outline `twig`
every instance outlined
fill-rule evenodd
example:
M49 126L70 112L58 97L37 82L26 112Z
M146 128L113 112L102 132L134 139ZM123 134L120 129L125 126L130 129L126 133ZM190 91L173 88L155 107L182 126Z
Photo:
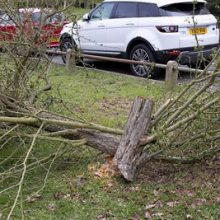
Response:
M10 131L4 132L4 133L1 137L0 135L0 140L7 136L9 134L17 128L19 127L19 125L15 125L14 127L9 130Z
M180 157L168 156L158 155L150 160L157 162L161 162L177 164L193 164L198 163L202 161L207 157L210 156L210 157L214 156L217 152L220 152L220 147L218 146L219 147L211 148L209 149L204 151L196 156L197 157L192 158L188 157Z
M16 197L14 201L13 205L7 217L7 220L10 220L12 214L15 208L19 197L22 189L23 183L27 168L27 161L32 150L36 141L37 137L41 131L44 125L43 123L42 123L37 132L33 138L31 145L24 159L23 164L23 170L21 178L18 185L19 185L19 186Z
M211 86L214 81L216 77L216 76L214 73L213 75L209 81L208 83L201 87L202 88L198 90L192 97L188 99L186 103L184 104L176 111L175 112L166 122L164 126L164 127L169 126L171 122L179 116L191 103L197 99L195 98L197 98L205 91Z
M54 155L53 159L52 159L48 169L46 175L44 179L43 186L36 192L31 196L37 195L45 188L49 174L51 170L53 164L58 155L59 152L61 148L61 146Z
M38 139L45 140L60 142L61 142L72 145L72 146L76 147L84 145L87 143L86 139L74 140L69 140L62 138L58 138L45 135L38 135ZM12 133L11 135L14 137L16 137L16 135L22 137L32 138L35 136L32 134L26 134L20 133L16 132L18 133ZM60 134L62 134L61 132Z
M6 122L20 124L34 125L38 125L40 122L44 122L45 125L55 125L73 128L92 129L97 130L108 133L116 134L120 135L123 133L122 130L115 129L106 127L101 125L98 125L94 123L85 124L77 122L69 121L65 121L52 119L36 118L31 117L27 118L23 117L0 117L0 122Z

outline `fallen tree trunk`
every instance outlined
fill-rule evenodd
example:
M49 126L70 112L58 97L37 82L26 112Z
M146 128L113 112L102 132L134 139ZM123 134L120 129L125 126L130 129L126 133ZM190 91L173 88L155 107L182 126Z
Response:
M7 96L1 94L0 97L1 104L0 108L4 109L4 116L0 117L0 124L2 128L7 124L17 124L26 125L34 127L38 127L43 121L45 122L44 129L45 131L49 132L48 136L58 136L72 140L85 139L87 140L87 145L103 152L110 155L114 155L117 149L120 139L120 135L124 132L118 129L114 129L106 127L92 123L85 123L76 121L71 118L53 113L41 110L26 106Z
M130 114L126 128L122 136L123 131L116 129L109 128L91 123L87 123L77 122L70 118L52 113L38 110L31 107L20 106L16 101L5 96L1 95L0 99L6 109L5 114L7 116L0 117L0 122L15 124L20 124L38 127L44 122L43 130L50 132L52 136L59 136L73 140L77 140L86 139L86 144L107 154L115 156L115 160L118 167L122 174L127 180L132 181L134 180L139 159L142 154L142 149L140 140L148 130L151 120L151 114L153 106L153 102L150 100L146 100L138 96L134 101Z
M26 106L11 98L4 95L0 94L0 132L4 135L4 129L8 129L10 132L10 126L19 125L25 125L39 128L43 124L43 130L46 131L45 137L55 137L50 139L62 141L65 143L70 143L79 141L89 146L114 157L115 164L125 179L133 181L140 168L150 161L159 161L171 163L188 163L192 164L200 161L207 156L220 151L219 147L212 148L210 151L205 151L196 157L180 157L164 156L162 150L156 152L151 154L147 151L143 149L143 145L149 149L151 146L155 146L155 141L157 141L160 136L156 134L150 134L150 130L157 119L157 113L152 117L153 102L139 97L135 99L128 120L126 127L124 131L106 127L92 123L81 121L77 121L71 118L31 107ZM7 132L7 135L19 135L17 131L15 134ZM27 134L26 137L32 137L32 134ZM74 140L69 142L66 140Z

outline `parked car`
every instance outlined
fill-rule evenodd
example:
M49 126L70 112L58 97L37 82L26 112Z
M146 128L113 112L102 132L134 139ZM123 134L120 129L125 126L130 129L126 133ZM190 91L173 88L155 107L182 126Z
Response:
M60 42L60 49L63 51L73 47L80 49L83 53L126 58L139 61L145 60L152 62L165 63L169 60L177 60L183 64L188 64L196 61L199 55L208 58L212 52L213 49L218 47L219 43L219 30L216 19L209 11L206 6L206 1L202 0L131 0L106 0L89 13L84 15L76 24L72 23L65 25L61 33ZM152 69L145 65L130 64L130 68L134 75L145 77L152 74ZM63 59L65 63L65 55Z
M39 38L37 43L46 43L48 47L59 47L59 39L60 33L62 29L65 24L69 23L65 17L63 13L53 13L52 10L47 9L31 8L24 8L19 10L18 16L14 13L12 17L10 14L5 12L0 15L0 41L13 41L20 34L22 29L28 37L34 36L38 31Z

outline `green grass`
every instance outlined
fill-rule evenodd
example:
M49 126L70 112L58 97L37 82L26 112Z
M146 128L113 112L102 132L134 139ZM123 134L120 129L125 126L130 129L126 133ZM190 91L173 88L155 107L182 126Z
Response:
M37 168L27 173L24 184L22 193L12 219L21 219L22 211L25 219L72 219L76 220L95 219L143 219L147 213L154 219L186 219L187 215L195 219L220 219L220 183L219 162L193 166L174 166L163 164L151 163L144 167L135 183L129 184L117 175L113 177L108 176L98 177L96 173L105 162L105 156L95 150L85 147L74 149L69 146L64 147L72 149L53 163L46 185L41 192L39 198L27 198L42 187L49 164ZM124 128L132 101L137 95L155 100L157 106L165 99L167 95L163 85L148 80L93 70L80 69L74 73L69 73L59 66L52 66L50 74L54 89L46 95L41 96L41 102L37 103L38 107L46 107L53 111L70 116L76 119L83 119L116 128ZM60 149L60 144L46 141L37 141L31 156L31 161L44 157ZM0 213L6 218L16 194L18 188L14 188L0 195ZM16 157L20 156L25 152L25 147L19 146L19 139L13 139L1 151L1 157L6 157L17 150ZM0 183L0 191L14 184L19 180L17 175ZM10 163L0 165L0 172L9 167ZM26 147L30 146L30 140L25 140ZM146 210L153 203L153 208Z
M147 81L142 79L116 74L111 74L94 70L89 70L79 69L76 73L70 74L67 72L63 72L63 67L52 69L51 73L53 81L54 90L50 97L46 96L42 103L48 104L50 108L60 113L68 114L73 117L75 115L66 111L65 108L60 108L59 100L55 99L54 97L60 96L64 102L68 103L74 113L80 118L82 117L88 121L91 121L102 124L106 126L123 128L133 100L136 96L140 96L157 100L159 100L165 97L163 86L152 81Z

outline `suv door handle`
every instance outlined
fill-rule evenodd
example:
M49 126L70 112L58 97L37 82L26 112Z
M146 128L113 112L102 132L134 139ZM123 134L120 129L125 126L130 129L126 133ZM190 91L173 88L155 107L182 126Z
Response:
M125 25L129 26L133 26L135 24L133 23L128 23Z
M99 25L97 26L99 27L105 27L105 25L101 24Z

